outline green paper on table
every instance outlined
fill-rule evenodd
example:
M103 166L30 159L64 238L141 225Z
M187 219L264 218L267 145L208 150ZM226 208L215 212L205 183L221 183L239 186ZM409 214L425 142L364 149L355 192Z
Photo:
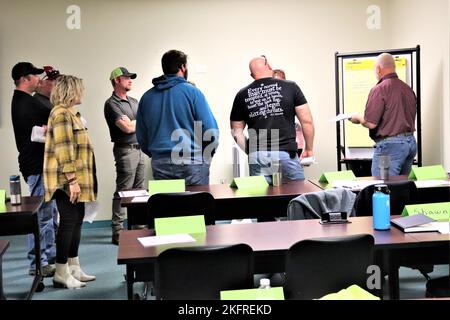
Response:
M2 189L0 189L0 205L5 204L6 202L6 190Z
M186 234L206 233L205 219L203 215L198 215L194 216L185 216L162 218L156 218L154 222L156 236L164 235L177 234L188 233Z
M284 300L284 293L282 287L274 287L266 289L254 289L232 290L220 291L220 299L223 300Z
M319 299L320 300L380 300L380 298L368 292L360 287L356 285L353 285L345 289L338 291L340 292L328 294Z
M169 193L186 192L185 181L184 179L174 179L172 180L149 180L148 182L148 186L149 194L150 196L157 193Z
M246 177L240 177L234 178L230 185L230 187L234 188L243 189L252 189L259 190L265 187L268 187L269 185L267 181L264 176L250 176Z
M450 221L450 202L443 202L441 203L432 203L412 205L406 205L402 213L402 216L409 216L417 214L423 214L437 221L445 222Z
M335 180L348 180L352 181L356 180L356 178L352 170L348 170L346 171L326 172L322 174L320 178L319 177L319 182L333 184L331 183Z
M418 180L440 180L444 179L445 180L448 178L446 173L442 165L435 165L435 166L413 167L408 177L409 179Z

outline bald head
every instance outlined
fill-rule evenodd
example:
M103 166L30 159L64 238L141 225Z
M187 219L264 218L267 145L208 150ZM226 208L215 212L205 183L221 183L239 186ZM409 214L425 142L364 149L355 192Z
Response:
M376 58L375 69L376 75L378 80L379 80L386 75L392 73L394 73L396 68L395 64L395 60L393 56L391 54L387 53L382 53Z
M249 64L249 68L251 73L251 76L256 80L267 77L272 77L273 72L265 57L261 56L262 57L257 57L252 59Z

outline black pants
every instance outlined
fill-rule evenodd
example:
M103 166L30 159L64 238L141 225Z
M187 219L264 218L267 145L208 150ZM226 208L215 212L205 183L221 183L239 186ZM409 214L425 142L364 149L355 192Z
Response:
M77 257L78 255L78 251L81 235L81 229L85 211L84 203L80 203L72 204L68 195L63 190L57 190L54 195L60 216L60 220L59 227L56 239L56 263L64 264L67 263L68 258Z

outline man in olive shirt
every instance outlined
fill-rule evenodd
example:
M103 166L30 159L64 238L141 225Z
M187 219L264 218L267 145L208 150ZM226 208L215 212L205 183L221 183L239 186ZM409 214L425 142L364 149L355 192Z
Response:
M417 148L416 140L414 136L416 112L416 97L414 92L411 87L399 79L395 71L395 61L391 54L383 53L376 58L375 71L378 82L369 94L364 116L358 114L353 116L350 121L356 124L360 124L369 129L370 136L376 143L373 157L371 170L373 176L379 176L378 162L381 155L388 155L390 158L390 164L389 175L393 176L398 175L408 175L410 171L416 154Z
M117 192L128 189L140 189L144 188L144 179L145 175L144 166L144 158L137 141L135 133L136 125L136 115L138 107L138 101L131 97L127 96L127 92L131 90L132 84L132 80L138 76L134 73L130 73L125 67L118 67L112 71L110 78L114 91L111 97L105 102L104 113L110 132L111 140L114 144L113 151L115 160L116 172L116 190L114 194L112 209L112 243L117 245L119 240L119 234L123 227L123 223L125 214L122 210L120 203L120 196Z

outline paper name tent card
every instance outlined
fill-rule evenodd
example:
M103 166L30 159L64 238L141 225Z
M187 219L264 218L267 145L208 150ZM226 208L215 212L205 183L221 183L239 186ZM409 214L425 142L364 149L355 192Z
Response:
M230 185L230 187L234 188L243 189L259 189L268 187L269 185L267 181L264 176L250 176L246 177L240 177L234 178Z
M220 299L223 300L285 300L283 289L283 287L273 287L266 289L253 289L231 290L225 290L220 292Z
M435 220L422 214L417 214L410 216L402 217L391 220L391 224L398 228L404 232L417 232L434 231L438 231L438 229L430 223L435 221Z
M162 218L156 218L154 222L155 230L156 235L161 236L159 235L177 234L186 233L191 234L206 233L205 219L203 215L197 215L195 216L185 216Z
M411 216L419 214L425 215L431 218L436 221L450 222L450 202L444 202L440 203L432 203L412 205L406 205L402 213L402 217L407 216Z
M3 204L7 203L6 202L6 190L2 189L0 189L0 205Z
M356 180L356 178L352 170L347 170L347 171L327 172L323 173L320 178L319 182L332 184L334 180L343 180L352 181Z
M447 174L444 169L442 165L435 165L435 166L413 167L408 177L409 179L418 180L444 180L448 179Z
M152 195L158 193L169 193L186 192L185 181L184 179L174 179L172 180L150 180L148 181L148 185L149 195Z

